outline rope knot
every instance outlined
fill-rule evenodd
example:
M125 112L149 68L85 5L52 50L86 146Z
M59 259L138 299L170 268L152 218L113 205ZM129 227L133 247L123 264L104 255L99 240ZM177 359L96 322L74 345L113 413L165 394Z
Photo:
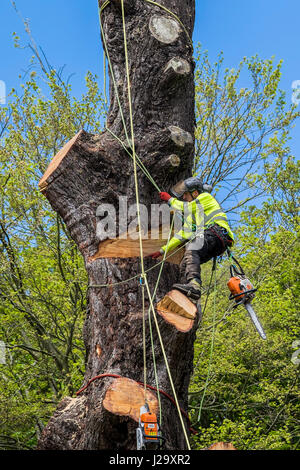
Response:
M147 277L147 275L148 274L144 273L140 275L140 286L145 286Z

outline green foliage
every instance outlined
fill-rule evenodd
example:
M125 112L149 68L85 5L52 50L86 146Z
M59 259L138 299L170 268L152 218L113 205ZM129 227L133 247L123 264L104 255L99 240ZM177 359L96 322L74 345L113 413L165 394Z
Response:
M217 271L216 316L213 359L209 365L210 345L212 340L213 304L213 294L211 294L206 313L200 329L195 347L195 370L190 392L190 407L193 426L199 429L199 434L192 440L195 449L204 448L217 441L231 441L239 450L275 449L279 450L299 448L299 372L298 365L292 362L293 344L299 337L299 247L299 221L295 215L292 224L288 223L288 229L284 225L284 211L289 217L290 205L283 204L285 200L290 201L296 197L297 189L292 178L285 178L284 195L279 184L274 192L274 203L269 199L259 208L251 206L243 212L240 226L237 235L236 255L241 254L240 259L246 273L259 290L252 304L267 334L267 341L262 341L242 306L234 310L224 297L226 290L226 282L229 278L228 261L224 261ZM280 205L281 226L275 218L274 214ZM288 162L289 168L296 169L298 165L290 158ZM286 171L286 167L278 175L277 181L281 181ZM264 180L269 181L271 174L266 174ZM203 399L203 405L199 417L199 407ZM276 199L280 193L283 201Z
M64 83L54 71L47 74L43 89L47 96L43 95L34 73L22 87L22 96L12 90L9 106L1 108L0 121L1 136L0 159L0 261L0 339L6 344L6 364L0 366L0 422L1 426L0 447L28 448L33 446L44 422L50 417L56 404L62 396L74 393L81 385L84 372L85 353L82 336L82 325L86 307L86 292L87 282L83 259L61 220L38 190L38 183L50 161L60 148L82 128L95 132L101 132L101 121L103 113L103 102L98 90L96 78L88 73L86 79L86 91L80 100L73 98L71 86Z
M238 257L254 286L259 288L253 306L267 334L267 341L261 340L244 308L233 309L226 296L229 292L226 283L230 276L228 260L223 260L217 271L217 285L215 293L210 294L204 318L200 327L195 345L195 368L189 396L190 415L193 427L199 431L193 438L193 448L202 449L218 441L232 442L239 450L278 449L299 449L299 363L291 360L299 337L299 164L291 154L288 144L290 127L299 115L294 106L286 109L285 96L279 89L282 61L276 67L273 60L261 60L257 56L242 60L237 70L222 70L223 58L222 53L217 63L211 65L206 54L199 49L198 66L196 73L196 112L197 116L195 173L217 186L218 199L227 204L229 216L238 215L239 226L235 229L236 239L233 255ZM239 88L239 82L250 79L251 88ZM203 278L210 279L210 266L205 266Z
M196 95L196 156L194 164L194 172L213 185L221 201L229 209L238 208L251 200L264 194L264 189L258 183L257 179L271 169L276 162L288 156L289 152L288 143L290 129L294 122L300 115L295 106L287 107L284 92L279 89L282 61L275 65L274 58L263 60L256 56L249 58L244 57L236 69L224 68L224 58L221 52L216 63L212 64L206 52L198 44L195 75Z

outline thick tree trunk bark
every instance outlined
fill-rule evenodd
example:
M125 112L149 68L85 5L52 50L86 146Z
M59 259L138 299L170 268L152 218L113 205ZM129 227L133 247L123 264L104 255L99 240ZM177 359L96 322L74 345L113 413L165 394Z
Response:
M176 180L191 175L194 150L194 89L192 47L183 25L191 38L193 29L195 8L193 0L157 0L160 4L175 13L183 24L163 9L144 0L125 0L125 11L136 152L162 190L169 190ZM111 203L118 209L120 196L128 196L128 205L136 203L132 160L111 133L105 130L101 135L91 135L82 131L72 139L51 163L40 184L41 189L55 211L60 214L84 257L90 285L114 283L128 279L141 272L139 258L93 258L101 243L97 234L97 207L103 203ZM129 282L107 288L90 288L88 296L89 305L83 331L86 350L86 371L83 386L99 374L114 374L130 380L126 381L124 402L128 391L128 404L134 389L144 391L136 382L143 382L142 305L142 294L138 278ZM67 397L60 404L44 430L38 445L38 449L109 449L128 450L136 448L136 414L117 405L118 387L122 387L122 380L106 376L94 381L76 398ZM187 412L187 396L193 361L193 344L195 339L196 321L187 332L180 331L158 314L158 322L180 406ZM130 137L129 111L124 49L121 4L120 0L112 0L102 11L102 24L128 132ZM173 403L162 394L162 431L166 440L164 449L187 449L177 410ZM110 107L106 126L122 140L126 141L113 80L110 76ZM157 370L160 389L172 395L171 387L156 331L152 320ZM156 297L156 303L169 291L173 283L178 281L178 266L166 262ZM140 202L150 208L151 203L160 203L156 189L139 169ZM148 319L146 323L147 383L155 387ZM147 278L152 293L156 282L159 267L149 271ZM156 263L150 259L145 259L146 270ZM155 402L156 394L150 390L148 400ZM184 417L184 421L189 434L188 420ZM146 298L146 310L150 304ZM100 7L106 2L99 0Z

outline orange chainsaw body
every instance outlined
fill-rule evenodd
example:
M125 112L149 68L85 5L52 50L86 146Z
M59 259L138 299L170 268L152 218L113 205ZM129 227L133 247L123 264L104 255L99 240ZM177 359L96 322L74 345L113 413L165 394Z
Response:
M245 292L245 291L253 289L253 287L251 283L246 279L242 280L239 276L234 276L228 281L227 285L230 291L233 296L237 296L236 299L239 300L241 299Z
M144 413L140 416L140 420L144 431L144 438L147 440L157 440L158 434L158 426L156 414L148 412Z

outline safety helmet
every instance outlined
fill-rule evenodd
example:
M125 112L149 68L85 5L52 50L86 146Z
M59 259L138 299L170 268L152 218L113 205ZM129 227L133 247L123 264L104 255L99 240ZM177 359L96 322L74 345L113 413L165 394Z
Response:
M212 186L207 184L203 184L202 180L200 178L196 177L191 177L185 180L182 180L175 185L171 190L172 194L176 197L178 198L182 196L185 192L189 192L191 193L196 190L200 193L207 192L211 193L213 188L212 187Z

